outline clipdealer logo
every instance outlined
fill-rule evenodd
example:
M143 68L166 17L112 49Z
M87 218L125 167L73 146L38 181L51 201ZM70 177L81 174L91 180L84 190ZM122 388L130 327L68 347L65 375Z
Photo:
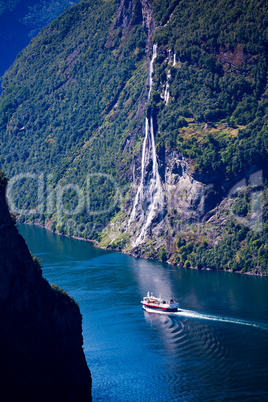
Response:
M250 175L249 180L243 179L234 185L229 192L228 196L231 197L250 187L250 212L249 216L245 217L240 216L235 213L232 207L230 212L235 219L242 225L248 227L248 228L257 232L261 232L263 227L263 208L262 204L263 198L263 192L261 189L263 182L263 172L264 171L260 170Z
M88 215L104 215L110 213L118 205L122 206L123 195L130 185L121 188L113 177L107 174L99 173L91 173L86 175L85 185L83 188L76 184L70 183L63 185L59 184L54 187L52 183L54 178L53 174L38 173L22 173L15 176L9 180L7 190L7 196L10 208L14 213L22 216L33 215L40 216L45 213L50 216L55 213L57 225L61 225L63 216L69 216L70 218L66 225L75 228L75 220L71 218L85 210ZM261 232L263 225L263 214L262 207L263 193L261 188L263 183L263 172L260 170L250 175L249 180L243 179L236 183L231 189L228 194L228 198L233 198L246 189L250 189L250 210L246 217L242 217L235 213L233 207L230 208L230 213L232 217L242 225L257 232ZM101 186L100 182L96 184L100 178L104 182L108 182L113 189L114 193L113 201L108 208L100 210L94 210L90 195L92 187L92 180L96 180L95 185ZM21 208L16 203L16 189L22 182L28 180L34 182L37 190L36 204L35 208ZM69 191L75 193L76 197L76 205L71 209L67 208L64 202L64 195ZM206 194L214 185L202 187L201 196L201 202L200 206L202 214L204 214L204 206ZM172 207L176 203L176 199L173 199Z
M9 180L7 188L7 197L11 210L16 214L27 216L28 215L42 215L45 211L49 216L56 212L56 219L59 224L62 220L63 216L74 216L80 214L86 207L86 213L89 215L104 215L112 211L120 201L122 196L119 185L111 175L100 173L95 173L87 174L85 189L76 184L71 183L63 185L59 184L54 188L52 182L54 176L50 174L46 175L43 173L38 174L34 173L20 173L22 174L16 175ZM114 199L112 203L108 208L100 210L95 210L92 208L90 195L91 187L91 181L94 179L104 179L105 182L109 181L113 188L114 192ZM35 181L37 189L37 196L36 207L31 209L18 207L16 203L16 197L14 197L16 191L15 186L18 186L21 182L27 180ZM75 207L72 209L68 209L64 204L64 195L69 191L75 193L77 200Z

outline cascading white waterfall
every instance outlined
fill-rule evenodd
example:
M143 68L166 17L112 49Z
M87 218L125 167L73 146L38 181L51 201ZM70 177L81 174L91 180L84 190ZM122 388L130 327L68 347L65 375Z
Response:
M176 55L174 52L173 59L173 66L177 65L176 64Z
M154 61L157 56L157 44L153 45L153 55L150 63L149 80L149 87L148 100L150 99L151 89L152 91L153 79L153 65Z
M145 173L145 161L146 157L147 145L149 134L150 129L149 128L149 121L147 117L146 116L145 125L145 136L143 142L142 152L141 167L141 177L140 184L137 191L134 202L131 214L128 223L128 227L133 222L135 218L138 205L142 202L143 198L144 179ZM153 65L154 61L157 56L157 45L153 45L153 54L152 58L150 62L149 71L149 83L148 102L149 100L153 83Z
M162 210L164 202L164 198L162 188L160 175L159 174L157 158L154 135L153 122L152 112L150 118L150 133L152 158L153 162L152 177L149 187L149 196L150 202L148 210L147 218L145 222L142 226L140 234L137 239L135 245L140 244L143 240L146 234L147 230L151 224L155 216L157 216ZM147 121L149 119L146 117Z
M169 93L169 84L168 80L169 80L171 76L170 71L168 71L167 76L167 81L165 86L164 99L166 106L168 103L170 94Z
M135 198L132 210L128 224L129 225L133 222L136 216L137 208L140 204L142 204L145 197L147 197L148 209L141 227L141 231L136 241L134 246L139 245L144 239L147 230L151 224L155 216L157 216L163 207L164 201L160 175L159 175L157 158L154 135L153 120L152 112L151 110L150 120L146 115L145 124L145 134L142 151L141 170L141 180ZM152 176L150 180L149 185L145 187L144 183L145 177L145 170L146 154L152 161ZM153 45L153 56L150 63L149 80L149 88L148 99L149 101L153 83L152 74L153 76L153 65L154 61L157 56L157 45Z
M167 75L167 79L165 87L164 98L165 105L167 105L168 104L170 95L169 90L169 80L171 76L170 70L168 70ZM176 55L174 52L173 57L173 63L172 61L171 50L168 50L168 62L172 62L172 66L175 66L176 64Z
M148 130L149 132L148 124L148 120L146 117L145 132L145 136L143 142L142 154L141 165L141 177L140 184L137 191L134 202L131 214L128 223L128 227L134 221L136 214L137 206L139 205L139 201L142 201L143 195L144 178L145 166L146 146L148 139Z

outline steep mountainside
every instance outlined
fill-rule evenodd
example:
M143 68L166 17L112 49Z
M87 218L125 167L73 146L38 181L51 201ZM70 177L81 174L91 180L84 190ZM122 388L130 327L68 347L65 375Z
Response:
M58 16L68 7L79 2L76 0L60 0L56 1L52 0L0 0L0 75L1 77L14 61L17 55L23 48L27 46L31 39L39 33L47 24Z
M3 79L4 92L0 100L1 164L12 179L9 188L9 199L13 210L25 221L34 220L58 232L97 240L100 245L151 258L157 258L185 266L244 271L265 274L268 268L267 219L267 73L268 30L267 3L263 0L224 1L130 0L86 0L73 7L43 30L18 57Z
M1 257L0 268L0 337L1 369L0 383L1 387L1 400L54 401L59 400L74 401L91 401L91 380L90 373L87 367L82 347L82 338L81 315L77 304L64 292L55 285L51 287L42 276L39 262L30 255L24 240L18 233L17 229L9 214L5 198L6 177L0 172L0 253Z

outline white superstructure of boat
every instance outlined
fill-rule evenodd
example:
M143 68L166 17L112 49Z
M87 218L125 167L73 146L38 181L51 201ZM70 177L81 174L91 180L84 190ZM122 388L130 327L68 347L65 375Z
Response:
M160 295L159 299L148 292L141 302L145 310L149 309L151 310L165 312L174 312L178 311L179 305L179 304L172 299L168 301L162 299Z

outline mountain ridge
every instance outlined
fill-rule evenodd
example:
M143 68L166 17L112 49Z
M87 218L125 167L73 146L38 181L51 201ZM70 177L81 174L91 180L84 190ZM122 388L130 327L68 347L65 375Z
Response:
M0 51L1 55L0 64L0 77L7 70L15 59L17 54L25 47L29 44L30 40L40 32L42 28L46 26L49 22L54 19L64 11L68 7L78 2L77 0L72 1L66 0L61 0L57 2L54 2L50 0L20 0L16 1L0 1Z
M148 258L156 258L179 265L265 274L267 249L267 165L267 20L262 15L266 2L258 2L254 11L259 37L255 38L248 2L213 5L209 0L200 3L179 1L111 1L83 1L50 24L19 57L3 78L4 94L0 99L1 147L1 165L11 177L26 171L35 176L26 176L12 188L13 206L37 212L19 216L24 221L33 221L61 233L95 240L101 245ZM225 223L220 218L216 232L210 229L211 217L215 221L221 205ZM156 195L163 197L164 208L161 214L156 213ZM148 72L153 54L153 43L158 45L151 78ZM42 202L38 204L38 183L42 183L45 195ZM141 232L144 241L136 247L136 240ZM74 215L68 211L77 211L83 202L84 210ZM230 205L229 216L225 213L224 205ZM229 25L233 27L234 36L227 30ZM242 179L241 192L236 186ZM137 198L136 212L131 215ZM135 214L137 219L127 225ZM56 200L62 201L59 209Z

